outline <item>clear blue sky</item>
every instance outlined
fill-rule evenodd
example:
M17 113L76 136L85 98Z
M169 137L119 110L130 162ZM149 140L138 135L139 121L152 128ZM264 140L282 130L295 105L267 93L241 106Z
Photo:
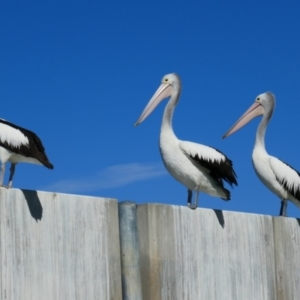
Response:
M115 198L122 200L132 200L140 203L153 202L186 205L187 190L164 170L158 148L158 140L162 114L166 102L162 103L146 121L136 128L133 125L159 84L163 75L176 71L181 76L183 87L181 99L175 112L173 126L178 138L212 146L220 150L233 160L238 179L239 187L231 189L232 200L227 202L200 193L200 207L277 215L281 202L257 178L252 167L251 157L258 120L253 121L237 133L225 140L220 138L244 111L251 105L258 94L271 90L277 96L277 106L267 132L266 143L268 152L287 162L300 171L300 135L299 120L300 98L300 4L290 0L280 4L271 1L205 1L77 1L3 1L0 5L0 79L1 117L36 132L42 139L50 160L56 166L53 171L36 165L22 164L17 165L14 187ZM290 202L287 215L300 217L300 211Z

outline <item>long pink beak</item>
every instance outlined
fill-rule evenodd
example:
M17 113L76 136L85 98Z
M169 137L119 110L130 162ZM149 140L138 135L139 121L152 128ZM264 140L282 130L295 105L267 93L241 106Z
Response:
M141 115L137 121L134 125L135 126L139 125L142 122L147 118L160 102L166 98L171 96L172 94L172 86L168 84L162 83L157 90L146 106Z
M263 115L265 111L263 107L259 102L256 102L251 105L251 106L236 122L223 136L222 138L225 138L237 131L244 126L254 118L258 116Z

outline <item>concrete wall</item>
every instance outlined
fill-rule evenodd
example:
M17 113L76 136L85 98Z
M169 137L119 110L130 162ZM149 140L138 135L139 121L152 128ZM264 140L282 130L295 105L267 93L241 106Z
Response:
M261 299L280 300L295 300L300 299L300 227L296 219L230 212L201 209L193 211L185 207L171 206L152 204L138 205L137 211L143 298L144 300L161 299L168 299L239 300L257 300Z
M273 219L274 245L276 272L277 292L278 300L300 299L300 223L299 219L277 217Z
M16 300L48 300L122 299L121 292L121 281L119 239L118 214L117 200L90 197L30 191L8 190L0 188L0 267L1 271L0 286L1 299Z
M85 299L132 300L214 300L258 300L262 299L279 300L300 300L300 227L297 219L202 209L193 211L186 207L152 204L138 205L135 212L131 210L128 222L125 214L118 216L118 205L117 200L92 197L19 190L8 190L0 188L0 299L19 300L61 300ZM124 237L120 238L119 225L122 232L130 235L131 228L136 237L129 237L131 242ZM133 245L138 248L136 252L127 250ZM122 298L122 281L126 283ZM130 284L130 277L134 279L135 287ZM129 290L132 296L124 295Z

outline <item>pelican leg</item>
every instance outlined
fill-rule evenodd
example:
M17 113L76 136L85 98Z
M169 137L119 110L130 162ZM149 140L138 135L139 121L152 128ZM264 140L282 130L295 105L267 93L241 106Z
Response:
M10 188L12 188L13 178L15 170L15 168L16 164L12 163L11 164L10 171L9 182L7 187Z
M192 200L193 193L192 190L188 190L188 194L187 205L190 207Z
M4 187L3 186L3 183L5 171L5 163L2 163L1 167L0 176L0 186Z
M286 199L282 199L281 204L280 212L279 216L283 216L286 217L287 215L287 201Z
M192 197L193 193L192 190L188 190L188 199L187 203L189 208L194 210L195 209L198 207L198 202L199 192L200 191L196 190L195 197L195 201L196 202L192 203Z

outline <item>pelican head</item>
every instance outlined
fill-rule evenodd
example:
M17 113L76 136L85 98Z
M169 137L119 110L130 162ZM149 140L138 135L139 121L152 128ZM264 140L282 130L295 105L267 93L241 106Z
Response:
M261 94L256 97L255 101L249 108L235 123L224 135L223 138L225 138L237 131L244 126L254 118L258 116L266 114L264 113L267 112L272 112L275 104L275 97L271 92L267 92Z
M170 73L172 74L168 74L164 76L163 77L161 81L161 84L168 84L175 87L180 83L180 79L178 75L175 73Z
M161 101L171 96L172 96L173 92L176 91L180 91L180 79L178 75L174 73L172 73L164 76L161 81L161 84L146 106L136 123L134 125L136 126L143 122L152 112L158 105Z

